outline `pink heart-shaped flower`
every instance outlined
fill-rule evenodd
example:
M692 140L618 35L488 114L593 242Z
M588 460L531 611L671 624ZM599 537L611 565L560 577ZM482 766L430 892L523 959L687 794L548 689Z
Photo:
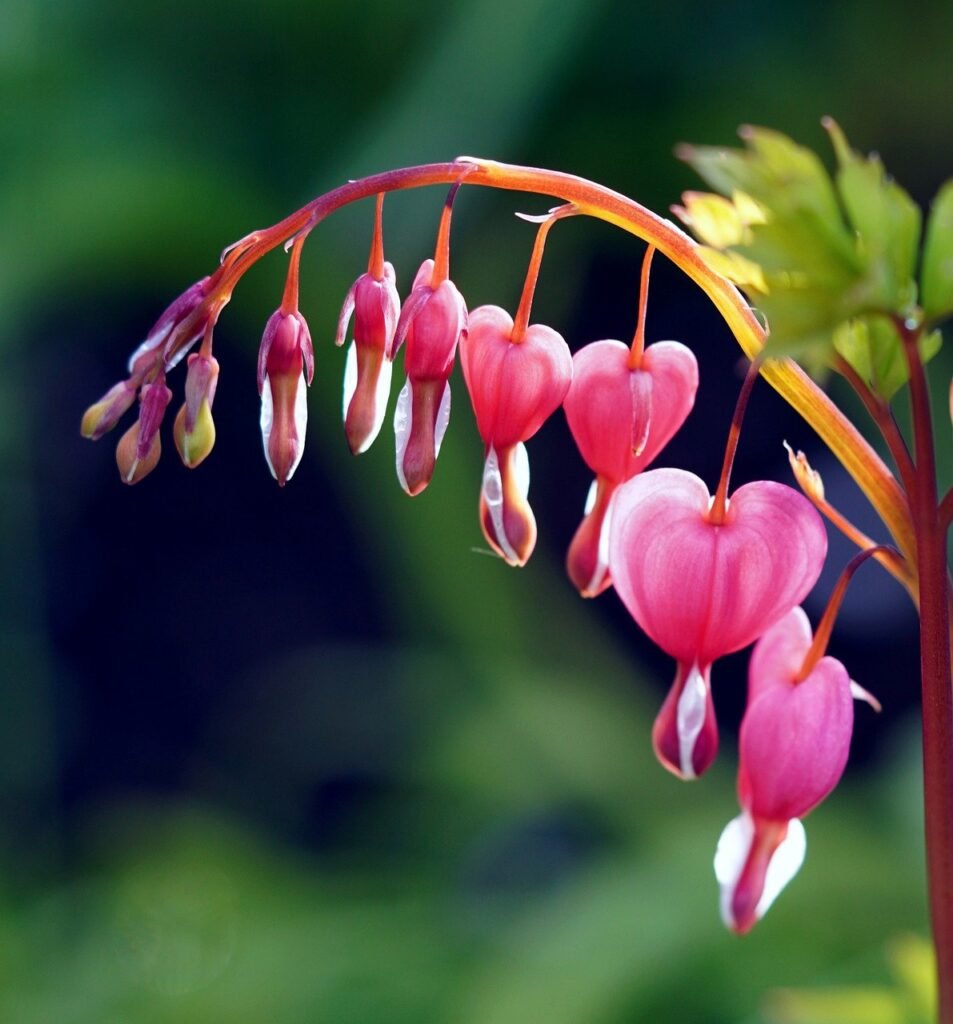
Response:
M709 522L711 497L702 479L679 469L659 469L636 476L618 489L613 506L608 559L615 587L633 618L658 645L677 660L703 668L719 657L750 644L803 599L817 580L826 554L827 540L822 520L808 500L788 486L767 480L741 486L730 498L723 524Z
M470 312L467 335L460 342L460 359L481 437L487 446L494 445L498 451L531 438L563 401L569 389L573 372L572 356L564 340L556 331L542 324L529 325L519 343L511 342L513 320L504 309L494 306L483 306Z
M595 474L618 483L631 477L649 465L680 427L693 406L698 384L697 363L691 350L676 341L660 341L645 348L640 367L634 370L629 367L630 349L618 340L602 340L587 345L573 355L573 381L564 403L567 421L581 455Z

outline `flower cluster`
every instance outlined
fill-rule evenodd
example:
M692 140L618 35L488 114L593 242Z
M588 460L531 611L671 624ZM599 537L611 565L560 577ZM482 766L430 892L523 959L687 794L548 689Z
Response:
M642 630L676 661L675 679L653 725L652 742L661 765L684 780L701 777L716 756L719 739L710 677L716 659L753 644L747 709L741 726L738 792L742 813L725 828L714 859L725 922L737 932L749 930L804 859L805 838L800 819L830 793L844 769L852 730L854 686L842 664L824 655L830 621L814 637L800 604L817 581L828 549L825 528L812 502L790 487L771 481L754 481L728 495L730 472L747 398L762 364L752 363L732 423L723 470L714 496L700 478L679 469L648 469L687 419L700 381L693 352L675 340L644 344L651 245L643 262L635 336L630 344L603 338L572 353L562 336L549 326L530 322L533 296L548 234L557 221L584 211L569 202L537 220L539 227L515 316L492 304L469 311L449 272L450 227L457 180L443 206L433 259L424 260L402 305L393 266L383 258L382 194L378 194L370 260L345 297L335 341L343 346L353 317L353 339L346 354L343 411L346 441L354 455L366 451L380 432L388 403L393 361L403 349L405 380L394 411L397 477L408 495L419 495L430 483L450 415L450 380L457 352L484 449L478 519L490 548L510 565L524 566L536 545L537 525L528 501L529 465L526 444L561 407L581 456L594 475L589 500L567 555L567 575L581 595L592 598L612 587ZM238 278L261 253L263 236L255 233L225 252L217 272L194 285L168 308L129 362L129 375L86 412L81 430L95 440L111 429L139 396L139 417L116 448L121 478L135 484L155 466L160 454L159 427L171 397L165 375L201 339L201 348L188 356L184 404L174 423L175 444L185 465L194 468L209 454L216 438L211 412L220 367L212 354L212 329ZM290 479L302 459L314 358L310 329L299 309L300 250L317 219L311 219L285 238L291 257L282 301L265 326L258 361L262 440L267 464L280 486ZM691 215L699 221L706 209L694 201Z

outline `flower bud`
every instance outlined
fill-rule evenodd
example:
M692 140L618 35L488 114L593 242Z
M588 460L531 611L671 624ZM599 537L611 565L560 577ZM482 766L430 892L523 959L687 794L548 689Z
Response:
M722 916L727 926L740 933L750 930L801 866L807 844L801 819L828 796L839 780L846 765L853 726L853 688L845 667L833 657L823 656L803 679L799 678L813 640L810 625L801 607L796 607L764 634L755 646L750 660L748 701L739 736L738 796L744 813L726 826L718 845L714 867L721 890Z
M352 454L361 454L370 447L380 430L385 414L390 387L392 366L388 353L392 345L400 310L400 300L396 288L394 267L386 261L380 281L368 272L359 277L347 295L339 320L336 344L343 345L349 318L354 313L354 340L348 350L344 381L343 414L347 439Z
M573 380L563 405L570 430L582 457L596 477L584 516L567 553L567 572L582 596L595 597L612 583L607 564L609 510L616 488L648 466L681 426L693 406L698 384L697 364L692 351L675 341L660 341L645 348L637 368L630 366L630 349L620 341L607 339L588 344L573 355Z
M123 483L136 484L155 468L161 453L159 431L164 414L172 396L171 392L162 380L143 386L140 391L140 413L138 421L125 433L118 443L116 453L117 463Z
M258 358L258 381L262 404L260 421L265 457L274 478L283 486L293 475L303 454L307 419L306 384L310 384L314 373L313 349L309 328L301 312L284 313L280 308L270 317L265 329Z
M457 344L466 328L467 312L463 298L449 278L433 286L434 261L429 259L420 266L411 295L401 311L392 347L391 359L406 337L405 367L407 380L398 398L394 422L396 441L396 465L398 478L405 491L412 496L418 494L429 484L450 413L450 380Z
M538 323L527 327L519 340L513 340L514 321L504 309L494 306L483 306L470 313L468 330L461 341L461 364L486 454L480 499L481 524L489 544L511 565L524 566L536 542L536 522L528 502L529 464L524 442L530 439L564 400L572 378L572 357L564 339L554 330Z
M175 444L184 465L189 468L195 468L209 455L215 442L215 427L211 413L219 372L219 364L215 358L198 353L194 353L188 357L188 370L185 386L185 402L176 417L173 433Z
M136 387L129 381L121 381L113 386L102 398L87 409L81 422L81 433L83 437L93 440L98 440L113 428L133 403L136 397Z
M128 368L131 375L141 377L158 361L161 352L162 370L167 371L175 366L184 356L188 350L206 331L209 319L209 313L202 317L190 328L188 336L180 339L174 337L176 329L188 319L210 293L213 280L211 276L206 276L191 286L170 304L158 319L143 342L130 357Z

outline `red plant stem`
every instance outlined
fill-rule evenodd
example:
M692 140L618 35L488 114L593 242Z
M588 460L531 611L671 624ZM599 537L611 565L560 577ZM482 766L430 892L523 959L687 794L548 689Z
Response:
M651 264L655 249L654 245L649 245L644 256L641 270L638 315L634 337L631 345L628 366L630 370L636 370L640 368L644 350L648 292Z
M826 652L837 616L849 585L856 571L868 558L886 554L896 556L897 552L889 546L876 545L866 548L854 555L842 572L832 592L822 617L815 632L813 640L806 654L800 670L795 678L795 682L802 682L811 672Z
M939 1024L953 1024L953 690L951 679L950 622L946 558L946 535L938 509L934 445L928 388L918 348L921 330L899 322L898 327L910 373L910 394L915 443L916 485L912 503L920 587L920 634L925 822L929 900L936 957Z
M883 436L908 494L913 492L915 470L909 450L890 409L889 405L869 388L856 371L841 355L835 358L834 367L850 384Z
M950 524L953 519L953 487L946 494L942 500L939 507L939 511L941 527L945 533L949 528Z
M740 436L741 428L750 395L761 368L761 359L757 358L750 364L739 394L730 427L723 465L718 486L708 517L708 522L714 525L723 524L727 508L727 494L731 472Z

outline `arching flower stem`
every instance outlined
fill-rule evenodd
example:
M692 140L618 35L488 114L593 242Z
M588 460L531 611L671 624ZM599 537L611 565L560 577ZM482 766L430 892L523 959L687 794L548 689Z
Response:
M230 295L237 281L262 256L303 229L310 229L341 206L379 193L449 183L462 183L551 196L573 204L579 212L613 224L653 245L704 290L726 322L745 354L754 359L765 343L765 331L736 287L706 264L693 240L676 226L623 195L601 185L567 173L464 157L454 161L392 170L347 183L320 196L270 228L251 234L231 253L212 279L212 294ZM842 412L797 364L787 358L768 361L761 369L766 380L811 425L852 476L878 512L908 563L916 560L916 547L910 513L903 491L883 461ZM175 332L181 343L212 303L212 295Z

